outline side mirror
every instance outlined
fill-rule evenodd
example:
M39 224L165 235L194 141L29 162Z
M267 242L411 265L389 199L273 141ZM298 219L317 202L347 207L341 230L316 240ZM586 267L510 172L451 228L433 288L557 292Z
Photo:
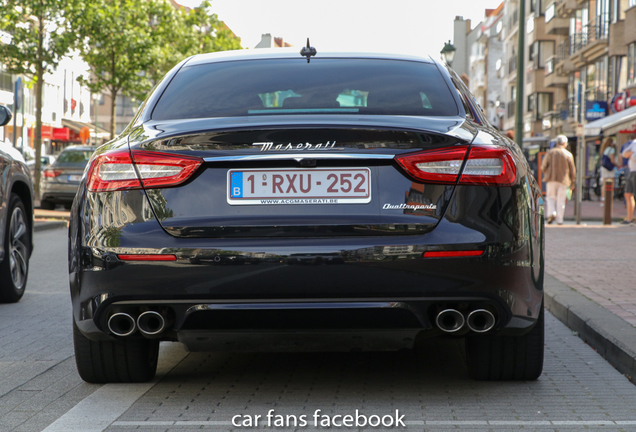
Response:
M3 126L7 124L11 121L12 117L12 113L11 112L7 107L0 105L0 126Z

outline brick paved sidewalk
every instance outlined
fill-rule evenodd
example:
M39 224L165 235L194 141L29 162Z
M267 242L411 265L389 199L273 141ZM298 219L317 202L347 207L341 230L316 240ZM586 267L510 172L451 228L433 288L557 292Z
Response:
M546 271L562 282L636 327L636 225L625 226L613 225L604 226L599 223L590 223L579 226L567 223L561 226L546 225Z
M604 208L601 201L595 200L591 201L582 201L581 206L581 220L595 220L602 221L604 213ZM626 217L626 206L624 200L613 200L612 205L612 217L615 222ZM574 201L568 201L566 205L564 220L574 220Z

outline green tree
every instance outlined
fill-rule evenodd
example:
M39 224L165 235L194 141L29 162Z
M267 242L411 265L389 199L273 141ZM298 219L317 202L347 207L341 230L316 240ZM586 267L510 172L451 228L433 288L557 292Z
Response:
M166 2L161 2L155 7L153 16L156 60L153 64L149 72L154 82L158 82L163 75L184 58L197 54L220 51L241 49L240 41L212 11L209 1L203 1L200 6L188 10L182 7L177 10Z
M34 137L34 145L36 154L34 186L36 198L39 194L41 145L43 93L43 78L45 74L53 72L61 60L70 50L75 40L75 36L71 30L65 13L68 0L0 0L0 29L12 35L11 43L5 44L0 43L0 60L8 72L27 75L33 81L35 96L36 113L35 111L36 123Z
M193 54L232 49L240 49L240 41L210 10L210 4L206 1L199 7L188 10L184 8L176 9L166 0L94 0L77 2L73 14L73 26L80 39L79 50L91 69L92 76L85 84L95 93L107 91L111 97L111 139L115 137L116 114L116 98L119 93L142 101L155 83L181 60Z
M185 26L189 31L189 38L184 40L185 44L181 49L181 53L185 56L211 52L241 49L240 41L223 22L219 20L217 15L213 13L209 1L203 1L200 6L192 9L184 16Z
M71 14L73 27L79 38L78 48L83 58L90 67L92 74L88 80L79 79L94 93L108 92L111 98L111 139L115 138L117 97L120 93L141 100L151 87L151 80L147 73L156 57L156 49L151 20L154 11L157 7L157 0L146 1L132 0L92 0L75 3Z

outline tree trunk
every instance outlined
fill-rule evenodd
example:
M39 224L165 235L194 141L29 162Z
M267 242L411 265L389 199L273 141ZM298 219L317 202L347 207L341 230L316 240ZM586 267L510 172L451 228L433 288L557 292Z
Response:
M44 54L43 46L43 42L45 34L44 23L44 17L40 14L39 19L37 58L38 58L36 69L35 90L36 110L35 114L36 118L36 123L34 135L35 158L34 189L35 199L39 200L40 196L41 160L42 128L43 85L44 68L42 59Z
M116 99L118 92L119 91L115 88L111 88L111 123L110 138L112 141L115 137L116 133Z

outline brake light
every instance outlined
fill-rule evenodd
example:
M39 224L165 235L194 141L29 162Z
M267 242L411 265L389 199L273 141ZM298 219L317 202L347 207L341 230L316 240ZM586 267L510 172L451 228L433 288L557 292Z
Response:
M53 178L57 177L61 174L61 170L47 169L43 171L43 177L48 178Z
M507 186L513 184L516 178L516 170L512 156L507 149L493 146L460 146L456 147L418 152L396 157L396 161L411 175L415 178L425 182L441 184L469 184ZM462 177L458 180L460 172Z
M151 188L169 187L178 185L186 181L204 161L199 158L140 150L116 150L97 156L92 163L88 175L88 189L93 192Z

